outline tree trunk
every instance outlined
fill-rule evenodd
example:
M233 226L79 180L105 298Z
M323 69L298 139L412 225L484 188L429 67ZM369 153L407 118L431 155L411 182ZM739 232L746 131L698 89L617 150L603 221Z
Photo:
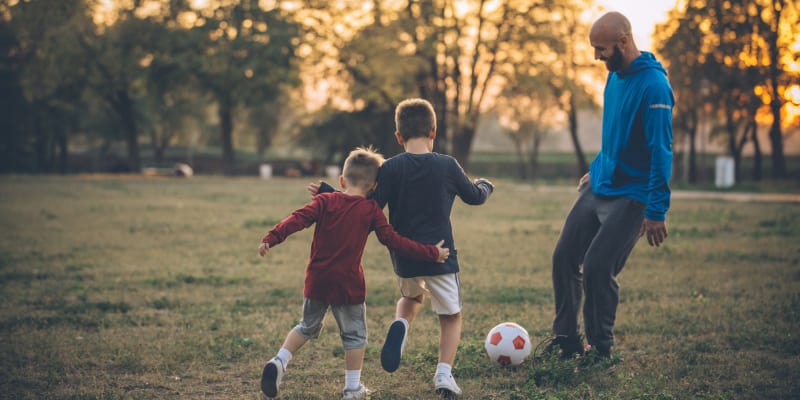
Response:
M570 95L569 108L568 113L570 133L576 156L578 171L578 177L583 176L588 170L587 162L579 140L578 133L577 112L573 96Z
M787 178L787 171L783 147L783 140L781 128L781 108L782 104L778 90L778 83L781 72L779 68L779 55L780 49L778 43L778 31L780 24L781 12L785 5L785 1L781 0L773 0L774 21L772 21L772 28L768 35L770 64L769 69L772 99L770 104L773 117L773 121L769 136L772 150L772 175L776 178Z
M517 137L512 135L511 139L514 144L516 157L517 157L518 171L520 179L525 180L527 179L527 165L522 147L523 147L522 140Z
M125 136L127 147L127 152L128 168L129 172L140 172L140 160L138 144L138 130L134 114L133 103L126 91L119 90L113 96L107 99L120 118Z
M269 128L262 126L258 128L257 152L259 159L263 161L267 149L271 146L272 142L271 128Z
M747 142L750 137L750 131L752 127L748 124L744 129L741 136L738 141L736 149L735 164L735 169L734 173L735 177L735 181L738 182L741 178L743 176L742 171L743 149Z
M753 125L752 135L752 139L754 147L754 154L753 177L753 181L761 181L762 177L763 159L758 136L758 125L755 119L755 112L752 116L751 124Z
M66 174L68 167L68 130L65 128L59 130L57 138L58 158L57 164L59 173Z
M531 180L536 180L539 175L538 169L539 165L539 158L541 143L543 139L542 135L538 134L534 136L531 150L530 161L530 165L531 169L530 176Z
M697 146L696 142L697 134L697 129L695 128L690 131L689 154L689 183L696 184L698 180L697 153Z
M473 136L474 138L475 130L473 127L464 126L458 128L457 134L452 137L452 155L460 164L464 170L468 170L469 164L469 159Z
M165 150L164 146L158 145L154 145L154 156L155 162L159 164L163 162Z
M772 106L773 116L773 123L769 135L772 151L772 176L775 178L786 178L787 176L786 164L783 149L783 139L780 123L780 105L778 104ZM772 99L773 103L779 103L779 101Z
M43 125L46 119L39 117L40 111L39 106L34 105L34 108L32 124L35 140L34 144L36 165L36 169L40 172L48 172L50 168L49 162L50 160L48 155L50 148L48 135Z
M727 137L729 155L734 158L734 177L735 181L738 181L740 176L740 155L737 150L736 141L736 126L733 115L733 111L730 106L727 106L725 110L726 118L726 127L728 138Z
M223 161L226 174L233 174L235 165L233 142L233 136L232 107L231 102L227 99L221 99L219 103L220 135L222 148L223 148Z
M437 134L434 143L434 151L444 154L448 153L447 145L448 133L447 115L446 100L443 94L438 93L434 96L435 100L434 105L437 116Z

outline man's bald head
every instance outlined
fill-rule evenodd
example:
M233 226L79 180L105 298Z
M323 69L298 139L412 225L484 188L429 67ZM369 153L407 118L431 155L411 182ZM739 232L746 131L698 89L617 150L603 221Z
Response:
M609 40L616 40L625 35L632 35L632 30L630 22L624 15L618 12L608 12L602 16L593 24L590 32L590 36L598 34Z
M635 59L640 55L633 39L630 21L622 14L618 12L608 12L595 21L591 28L589 38L591 44L595 51L595 58L604 61L609 71L616 71L624 69Z

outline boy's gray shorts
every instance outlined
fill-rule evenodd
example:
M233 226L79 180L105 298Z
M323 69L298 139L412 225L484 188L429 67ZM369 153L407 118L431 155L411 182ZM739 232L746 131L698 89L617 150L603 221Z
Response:
M366 312L365 304L331 304L307 298L304 298L302 319L293 329L306 339L315 339L319 337L323 324L323 320L329 306L330 307L339 328L341 339L345 350L356 349L364 347L367 341Z

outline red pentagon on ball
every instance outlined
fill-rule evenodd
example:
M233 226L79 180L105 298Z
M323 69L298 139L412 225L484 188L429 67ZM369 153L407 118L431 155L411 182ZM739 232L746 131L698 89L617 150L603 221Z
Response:
M496 332L492 334L490 338L490 342L492 345L496 345L501 342L502 338L502 334L500 332Z

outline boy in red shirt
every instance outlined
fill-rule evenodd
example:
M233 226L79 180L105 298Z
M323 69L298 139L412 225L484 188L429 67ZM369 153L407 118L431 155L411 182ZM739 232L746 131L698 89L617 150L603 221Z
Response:
M417 260L444 262L450 254L449 249L441 247L443 240L435 245L418 243L399 235L387 221L380 206L375 201L365 198L375 189L378 170L385 159L371 149L357 148L346 158L339 182L344 191L321 194L276 225L262 240L258 253L264 257L270 248L282 242L290 235L316 223L305 280L303 314L302 320L290 331L277 355L266 364L262 373L261 388L266 397L275 398L278 394L281 380L290 359L308 340L318 337L325 314L329 306L337 322L345 351L346 375L343 399L365 399L368 392L360 380L367 336L365 313L365 282L361 260L369 233L374 231L380 242L394 251Z

